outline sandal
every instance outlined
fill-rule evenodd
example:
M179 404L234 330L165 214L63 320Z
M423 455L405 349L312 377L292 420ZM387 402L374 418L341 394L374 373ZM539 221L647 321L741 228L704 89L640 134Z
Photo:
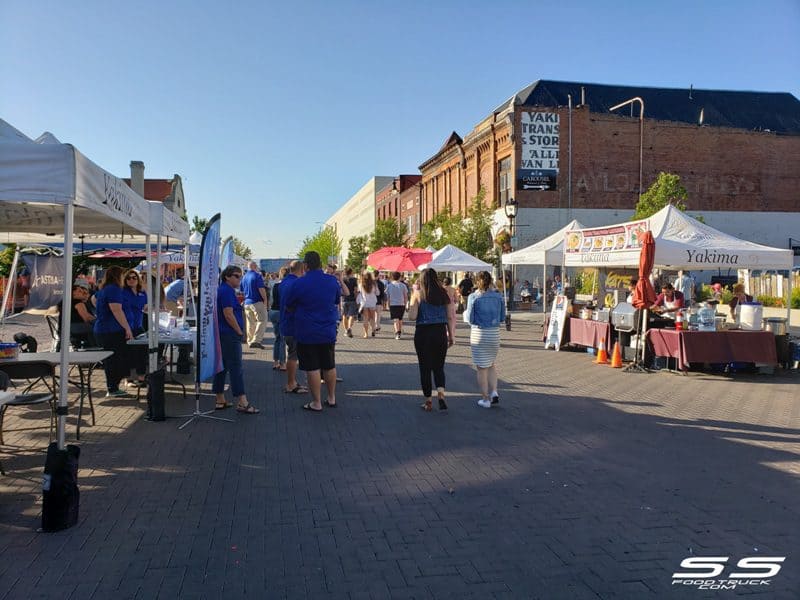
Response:
M219 403L215 403L215 410L222 410L227 409L233 406L233 404L229 402L225 401L226 402Z
M237 405L236 410L238 412L246 414L257 414L261 411L255 407L251 404L248 403L247 405Z
M308 389L303 386L299 385L296 385L293 389L289 390L285 388L284 389L284 393L300 394L304 393L308 393Z
M440 411L449 409L448 408L448 406L445 400L444 394L440 392L438 395L438 406Z
M302 409L308 411L318 413L322 412L322 408L316 409L318 408L313 408L311 403L310 402L302 406Z
M425 411L428 412L432 411L432 400L430 399L426 399L424 403L419 406Z

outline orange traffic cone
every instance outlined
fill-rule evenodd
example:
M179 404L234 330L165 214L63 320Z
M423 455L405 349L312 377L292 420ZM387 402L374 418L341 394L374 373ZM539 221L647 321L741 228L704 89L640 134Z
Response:
M596 364L608 364L608 353L606 349L603 341L600 341L597 355Z
M616 342L612 354L610 366L613 368L622 368L622 360L620 347L619 342Z

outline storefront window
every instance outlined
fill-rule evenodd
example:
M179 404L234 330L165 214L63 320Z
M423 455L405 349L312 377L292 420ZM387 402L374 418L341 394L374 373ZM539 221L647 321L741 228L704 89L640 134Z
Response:
M498 197L500 206L504 206L507 199L512 196L512 184L511 161L511 157L507 157L499 161L498 168L499 179L498 182Z

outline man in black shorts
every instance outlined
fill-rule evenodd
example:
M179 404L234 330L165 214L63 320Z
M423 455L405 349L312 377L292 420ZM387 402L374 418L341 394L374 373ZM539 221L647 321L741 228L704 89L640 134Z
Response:
M294 309L295 323L295 338L297 342L297 351L301 370L306 371L309 389L313 400L303 406L304 410L318 412L322 410L321 397L321 381L324 377L327 393L327 405L332 408L336 406L335 390L336 386L335 347L339 305L341 296L340 282L334 277L323 272L320 258L318 253L312 251L306 253L304 259L306 274L292 284L285 301L287 309Z
M473 282L469 273L466 273L464 279L461 280L458 285L459 299L459 304L462 309L466 307L467 301L468 296L473 292L474 286Z
M401 275L398 271L392 274L392 280L386 287L386 294L388 299L390 314L394 324L395 339L401 339L404 313L409 298L408 289L405 284L401 282Z
M353 277L353 268L347 268L343 279L343 283L348 292L343 298L343 323L346 335L351 338L353 337L352 330L353 323L358 314L358 306L356 300L356 296L358 284L356 277Z

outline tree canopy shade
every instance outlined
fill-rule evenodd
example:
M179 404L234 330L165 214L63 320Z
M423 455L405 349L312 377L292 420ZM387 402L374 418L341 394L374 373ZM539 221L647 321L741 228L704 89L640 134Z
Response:
M373 233L369 236L368 251L373 252L384 247L396 247L405 246L408 232L405 222L400 222L394 217L377 221Z
M330 257L338 257L341 253L342 243L334 227L326 226L319 230L316 234L306 237L303 241L298 255L301 259L306 252L313 251L317 252L324 263L328 261Z
M245 259L252 259L252 250L237 237L233 237L233 243L234 253L239 256Z
M481 260L488 262L495 262L491 229L493 210L486 206L484 201L486 193L482 187L478 194L472 201L466 217L451 213L448 206L423 225L415 243L416 247L426 247L430 246L438 250L449 244L456 247Z
M671 204L681 211L685 212L687 207L684 201L688 199L687 190L682 186L679 175L660 172L656 180L647 191L643 193L637 204L633 219L644 219L656 213L669 204Z
M350 237L349 243L348 254L345 266L352 269L357 272L361 270L369 253L367 246L369 239L368 235Z
M202 233L206 230L209 220L209 219L200 218L200 217L196 215L192 217L191 230L193 232L197 232Z

